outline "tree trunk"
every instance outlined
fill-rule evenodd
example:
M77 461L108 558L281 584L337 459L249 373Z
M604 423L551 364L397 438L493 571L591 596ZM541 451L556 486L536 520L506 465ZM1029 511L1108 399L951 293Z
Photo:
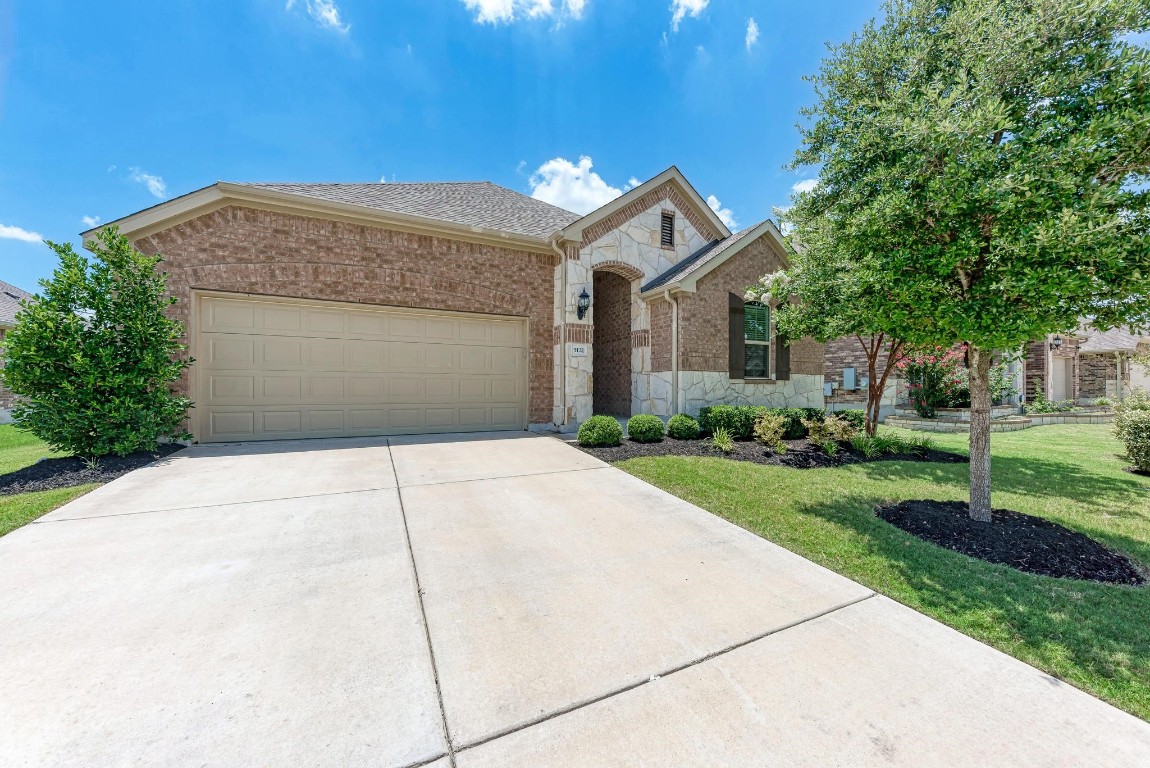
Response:
M970 459L970 493L969 514L973 520L988 523L992 521L991 510L991 472L990 427L991 403L989 381L991 362L991 352L970 345L968 352L969 384L971 400L971 409L969 443Z
M873 354L868 354L868 396L866 414L865 431L868 436L874 436L877 430L878 419L881 405L882 385L877 379L876 371L877 345Z

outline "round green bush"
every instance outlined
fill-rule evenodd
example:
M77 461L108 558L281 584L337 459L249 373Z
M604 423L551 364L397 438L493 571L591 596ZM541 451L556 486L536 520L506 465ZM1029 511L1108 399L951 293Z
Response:
M688 415L684 414L677 414L670 419L667 425L667 435L672 438L680 440L693 440L698 438L700 433L700 425L695 419Z
M657 442L662 440L664 436L664 425L662 420L657 416L649 414L638 414L630 418L627 423L627 432L630 439L636 442L644 443Z
M578 440L581 445L590 447L599 446L616 446L620 444L623 436L623 429L615 418L603 415L594 415L585 421L580 427L578 433Z
M1144 472L1150 472L1150 410L1140 410L1128 414L1125 419L1121 436L1126 448L1127 456L1137 469Z

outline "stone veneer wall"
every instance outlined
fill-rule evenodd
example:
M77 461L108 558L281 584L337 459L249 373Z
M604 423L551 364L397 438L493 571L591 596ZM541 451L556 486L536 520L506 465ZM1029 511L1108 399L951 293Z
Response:
M1079 397L1085 399L1096 399L1102 397L1114 397L1117 378L1117 362L1113 353L1092 354L1087 353L1081 355L1079 361ZM1124 366L1124 389L1129 390L1130 379L1128 374L1129 366ZM1110 382L1109 391L1106 385Z
M286 297L529 317L529 419L533 424L551 421L553 400L553 255L238 206L228 206L136 241L135 246L146 253L162 253L173 297L179 299L170 312L187 324L192 288Z
M557 327L567 324L568 338L564 349L557 352L557 372L561 366L564 379L566 402L555 408L555 423L568 425L584 421L594 413L594 344L589 344L587 357L572 357L571 348L582 329L595 322L597 299L594 295L594 272L601 270L625 275L630 282L631 380L631 413L652 412L649 380L653 356L664 353L669 367L670 312L665 301L646 302L638 299L640 286L703 247L716 236L698 215L683 213L688 207L671 184L653 190L585 232L583 242L567 245L567 257L556 270L554 320ZM675 246L667 248L660 245L661 214L665 211L675 213ZM592 295L592 310L586 321L578 321L573 298L585 287ZM562 276L559 270L567 270L567 296L562 295Z

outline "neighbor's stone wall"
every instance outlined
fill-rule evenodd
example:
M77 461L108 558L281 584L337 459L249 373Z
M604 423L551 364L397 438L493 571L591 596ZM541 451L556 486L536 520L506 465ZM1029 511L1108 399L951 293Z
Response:
M192 289L214 290L274 296L527 317L529 321L529 419L533 424L551 421L553 397L553 255L238 206L228 206L136 241L135 246L146 253L162 253L172 295L178 300L170 313L187 324Z
M1115 397L1117 377L1117 363L1113 353L1094 354L1086 353L1081 355L1079 359L1079 379L1078 386L1080 398L1092 400L1103 397ZM1130 380L1129 375L1124 375L1124 390L1129 391Z

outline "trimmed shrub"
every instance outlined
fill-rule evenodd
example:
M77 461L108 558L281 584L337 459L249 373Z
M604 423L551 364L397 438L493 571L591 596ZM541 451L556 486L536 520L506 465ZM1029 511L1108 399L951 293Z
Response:
M850 442L858 434L858 430L845 420L834 416L829 416L822 420L803 419L803 424L808 430L810 440L832 456L837 452L839 443Z
M768 446L779 453L785 453L787 444L782 440L786 429L786 418L776 410L771 410L759 415L755 423L754 432L755 440Z
M580 427L578 433L578 440L581 445L590 447L603 446L615 446L620 445L623 435L623 428L614 417L602 415L594 415L585 421Z
M664 425L661 419L657 416L649 414L638 414L631 417L627 423L627 434L632 441L643 443L660 442L664 436Z
M667 435L672 438L680 440L693 440L698 438L700 433L700 425L695 419L685 414L677 414L670 419L667 425Z
M1150 412L1150 393L1137 387L1127 397L1117 403L1114 407L1115 414L1114 433L1119 440L1125 441L1126 425L1139 413Z
M1140 410L1130 412L1126 417L1125 422L1122 427L1122 441L1126 446L1126 455L1134 466L1144 472L1150 472L1150 411Z
M733 439L742 440L752 439L755 422L759 415L771 409L761 406L744 406L719 405L706 407L700 410L700 427L702 432L712 434L719 428L727 429Z
M860 409L847 409L849 410L836 411L833 415L846 421L857 430L864 430L866 417L864 411Z

